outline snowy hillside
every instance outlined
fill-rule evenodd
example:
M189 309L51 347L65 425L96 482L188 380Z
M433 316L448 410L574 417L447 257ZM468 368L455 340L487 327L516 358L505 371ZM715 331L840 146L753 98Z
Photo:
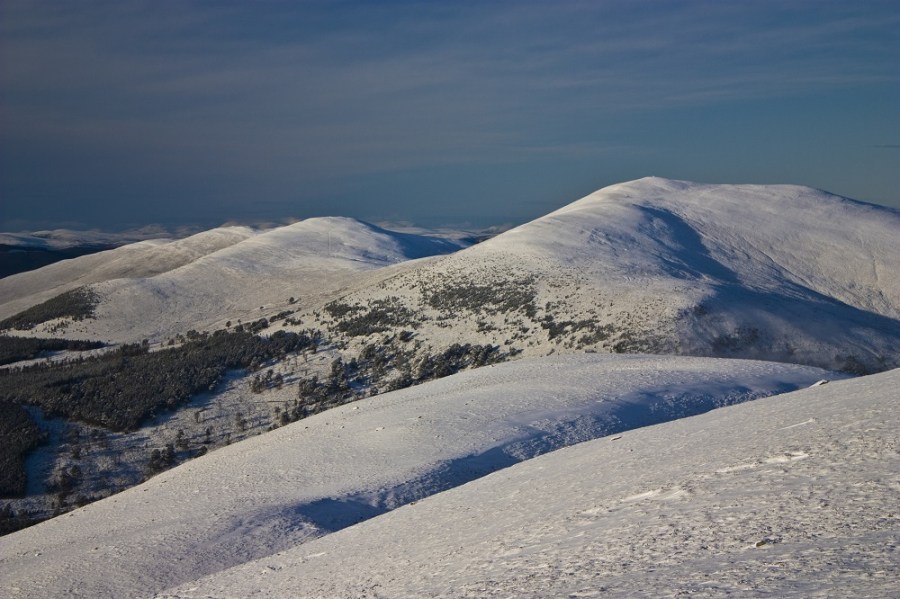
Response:
M436 235L389 231L348 218L316 218L269 230L225 226L183 239L146 241L58 263L0 280L0 525L0 556L0 596L145 596L272 555L561 447L842 376L815 367L857 374L900 367L900 212L797 186L708 185L649 178L605 188L550 214L474 245ZM595 526L611 525L612 561L656 560L662 582L667 562L651 549L634 548L623 539L656 534L663 551L682 551L674 542L702 538L698 551L720 551L696 567L729 568L742 545L707 538L743 517L708 500L695 511L668 511L692 532L634 530L647 505L686 506L672 501L701 495L680 476L691 467L713 495L751 506L755 518L768 514L767 501L802 521L767 490L833 504L790 478L766 479L785 463L801 473L814 443L838 447L830 428L796 448L771 443L765 428L778 403L761 420L709 420L733 427L744 462L727 445L727 431L710 431L700 458L686 439L669 445L645 432L655 456L624 443L635 455L599 454L589 472L611 472L609 486L553 463L546 485L563 489L584 485L618 516ZM424 546L414 552L448 565L421 592L451 595L456 584L470 594L521 594L520 574L493 570L484 579L450 578L458 558ZM892 374L816 388L796 397L825 399L823 410L838 410L831 389L866 389L874 402ZM372 594L369 580L312 575L306 593ZM550 594L569 592L552 569L546 578L527 550L522 562ZM782 519L754 547L780 552ZM863 476L878 474L868 459L883 447L848 461ZM823 493L847 478L832 459ZM485 552L517 559L495 540L475 543ZM576 536L555 543L572 548L575 565L585 549ZM813 581L818 563L812 558L793 567ZM830 520L809 524L821 538L833 538ZM616 574L627 596L638 580L624 570ZM272 576L276 595L296 583ZM870 505L852 526L880 517ZM859 556L866 568L881 568L874 553ZM811 413L791 435L813 431ZM802 537L810 551L835 547ZM420 594L393 581L398 596ZM656 468L672 451L674 470ZM646 461L646 477L635 470L637 454ZM585 542L601 534L587 523ZM525 468L527 475L543 484L544 475ZM210 578L209 589L232 584ZM551 536L569 524L551 524ZM708 515L713 528L697 528Z
M325 537L157 595L170 598L331 597L760 597L897 597L900 472L898 453L900 371L895 371L811 388L581 444L542 456Z
M46 266L62 260L72 259L116 248L124 245L146 240L162 238L167 235L166 231L157 227L147 227L143 229L116 233L107 233L96 231L77 231L61 229L23 233L0 233L0 279Z
M146 228L114 233L91 230L86 231L82 230L58 229L18 233L0 232L0 244L13 247L52 250L61 250L75 248L82 246L100 246L115 247L146 240L162 238L167 236L167 232L163 228L150 226Z
M253 231L245 227L224 227L200 233L181 240L156 239L138 242L103 252L56 263L37 270L23 273L0 280L0 318L4 318L65 291L81 286L122 278L134 278L151 277L178 268L202 256L219 250L250 237Z
M226 447L155 477L140 486L0 539L0 591L8 597L101 596L148 596L172 586L282 551L556 448L804 386L831 375L815 368L760 362L650 356L584 355L525 360L482 368L330 410L258 437ZM589 469L611 482L622 472L636 473L617 464L620 458L597 460ZM683 442L673 441L653 457L684 449ZM715 453L711 444L702 451Z
M555 212L455 254L425 263L369 288L350 293L333 302L338 311L369 322L377 316L391 330L413 329L421 343L442 347L454 342L496 344L529 355L586 350L757 358L807 364L855 372L878 371L900 365L900 273L900 213L798 186L705 185L650 177L602 189ZM323 318L319 327L348 328L335 318Z
M67 289L90 283L100 299L94 319L73 324L55 321L34 330L35 334L110 340L114 342L161 341L191 329L215 330L229 321L250 322L287 313L349 348L348 356L376 339L372 334L414 332L419 345L435 354L455 343L499 346L507 355L541 355L590 349L603 352L654 353L777 360L863 373L900 366L900 277L900 213L796 185L707 185L647 177L605 188L550 214L458 252L460 244L434 237L390 232L351 219L318 218L263 232L240 228L218 229L176 242L137 244L0 280L0 320ZM417 263L410 259L452 253Z
M222 328L227 320L255 320L285 309L305 296L327 294L358 280L358 273L413 259L457 250L462 246L450 240L392 232L350 218L313 218L263 232L243 227L218 228L175 242L145 242L58 264L0 281L0 317L8 316L61 292L87 283L100 298L94 319L62 331L66 336L98 338L120 342L132 342L147 338L155 341L193 329Z

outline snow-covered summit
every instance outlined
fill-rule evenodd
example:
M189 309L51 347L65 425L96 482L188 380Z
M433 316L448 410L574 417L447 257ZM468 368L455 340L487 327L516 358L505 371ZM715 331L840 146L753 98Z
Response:
M223 265L233 268L262 271L287 271L297 266L298 261L321 263L355 269L368 269L422 257L451 252L460 249L460 245L440 238L393 232L356 219L344 217L315 217L252 235L241 242L210 255L196 264L189 265L190 269L217 267Z
M470 248L403 273L379 288L348 295L343 302L360 305L390 297L399 298L407 309L430 316L418 323L420 339L448 337L448 332L430 325L451 318L480 322L479 326L457 326L454 340L511 345L533 354L589 348L610 351L745 357L803 363L854 371L881 370L900 364L900 279L892 274L900 271L900 212L858 202L810 188L785 185L709 185L655 178L647 178L606 187L554 212ZM467 297L480 297L481 303L461 301Z
M900 279L889 275L900 271L900 251L896 240L900 227L900 213L890 208L862 203L815 189L792 185L710 185L650 177L607 187L472 249L472 253L502 251L539 255L569 263L577 262L623 276L655 277L724 285L733 284L759 291L790 285L797 293L818 293L859 308L894 318L900 317Z

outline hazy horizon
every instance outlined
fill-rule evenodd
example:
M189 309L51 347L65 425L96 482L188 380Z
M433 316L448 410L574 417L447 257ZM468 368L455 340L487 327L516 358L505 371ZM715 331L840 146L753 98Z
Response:
M295 3L89 1L77 3L9 0L0 7L0 230L77 229L123 230L149 225L207 228L227 222L274 222L318 216L350 216L371 222L401 221L429 227L518 224L535 218L607 185L651 175L701 182L806 185L867 202L900 208L900 33L900 6L895 2L560 2L435 3L404 1L377 3L330 0Z

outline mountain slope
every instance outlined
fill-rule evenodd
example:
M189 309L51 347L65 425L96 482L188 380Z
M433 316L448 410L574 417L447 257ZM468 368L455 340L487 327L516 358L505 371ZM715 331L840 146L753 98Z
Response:
M823 596L896 597L899 530L896 506L900 485L898 452L900 370L819 386L581 444L542 456L301 546L184 585L157 596L182 599L206 597L622 597Z
M97 337L120 342L134 342L146 338L157 340L193 329L221 328L227 320L255 320L291 306L289 299L332 292L358 279L359 273L414 259L459 249L460 244L440 238L392 232L350 218L314 218L263 232L235 227L211 230L183 240L152 246L138 243L105 253L27 273L0 287L0 299L15 295L14 300L0 307L0 312L15 311L50 294L46 289L52 285L54 294L63 289L58 281L66 281L66 288L88 284L99 299L94 319L64 331L64 335Z
M99 253L63 261L32 271L16 275L0 280L0 319L5 318L44 300L76 287L122 278L150 277L175 269L201 257L249 238L254 232L247 227L223 227L204 232L179 240L159 239L137 242Z
M274 431L210 453L112 497L0 539L0 586L10 597L47 597L67 594L96 597L145 596L183 582L280 551L553 449L609 434L811 384L828 373L812 368L759 362L666 357L583 355L526 360L478 369L328 411Z
M502 344L533 355L590 348L606 351L665 353L770 359L859 372L881 370L900 365L900 279L892 274L900 271L900 214L891 209L860 203L816 190L794 186L709 185L649 178L607 187L557 211L470 248L404 272L378 286L346 295L337 302L364 313L373 303L416 315L403 325L415 329L419 340L437 345L461 342Z
M106 233L98 231L78 231L62 229L24 233L0 233L0 278L40 268L61 260L70 259L116 248L128 244L165 237L165 232L157 227L148 227L143 229L116 233Z

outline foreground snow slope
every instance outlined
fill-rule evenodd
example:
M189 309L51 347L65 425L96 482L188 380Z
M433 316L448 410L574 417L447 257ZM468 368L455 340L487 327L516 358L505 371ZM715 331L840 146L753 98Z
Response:
M0 595L11 597L125 597L145 596L238 564L268 556L559 447L724 405L809 385L828 374L815 368L761 362L649 356L580 355L526 360L478 369L337 408L214 452L158 476L135 488L0 539ZM595 463L589 471L616 473L618 463Z
M590 348L607 351L757 358L860 371L884 370L900 364L900 213L893 209L860 203L810 188L781 185L706 185L652 177L606 187L553 213L506 232L486 242L404 272L382 285L347 295L341 302L366 307L376 300L422 315L404 327L417 326L418 338L439 344L453 342L508 344L533 355Z
M895 371L806 389L577 445L542 456L291 550L213 575L160 595L167 598L284 597L706 597L897 597L900 529L900 459L898 453L900 422L900 371Z

